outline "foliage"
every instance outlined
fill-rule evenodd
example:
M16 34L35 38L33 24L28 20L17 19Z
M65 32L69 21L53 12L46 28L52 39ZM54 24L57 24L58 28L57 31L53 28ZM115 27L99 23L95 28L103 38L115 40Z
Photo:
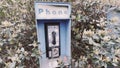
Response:
M38 62L38 58L40 54L40 52L37 45L38 45L36 41L36 36L35 21L33 5L34 1L32 0L1 0L0 5L0 67L3 68L37 68L39 63Z
M73 15L72 13L72 22L73 20L72 25L72 42L74 43L71 43L75 45L73 46L80 46L82 47L77 47L81 50L82 50L77 57L86 53L87 54L92 49L93 45L91 45L90 46L89 41L85 41L86 39L83 40L83 35L86 34L86 35L91 37L94 33L93 31L97 29L101 29L103 28L96 25L100 23L99 21L101 21L99 20L105 17L105 15L101 8L103 7L101 6L100 6L99 2L97 2L91 1L93 2L86 1L83 1L73 4L73 9L76 9L72 11ZM87 53L86 50L89 50ZM91 48L89 49L87 49L87 48ZM85 48L86 48L85 50L84 48Z
M120 53L119 55L120 50L120 46L118 41L120 36L119 35L119 26L113 26L116 24L109 21L107 21L107 18L105 10L105 5L103 4L99 1L96 1L84 0L82 1L75 1L78 2L73 4L73 5L72 18L72 50L73 58L77 59L76 60L76 61L80 61L79 63L79 67L91 67L93 68L99 66L104 66L111 65L118 66L120 63ZM114 31L118 32L117 36L114 32L111 34L112 31ZM109 26L112 26L111 28L107 27Z
M119 33L120 30L119 23L113 23L118 19L116 18L111 19L113 20L107 21L106 14L107 13L103 10L106 8L104 4L101 2L97 0L92 0L94 1L88 0L52 0L50 1L52 2L71 2L72 6L72 16L71 14L72 20L72 42L72 57L77 60L75 61L80 61L79 63L79 67L86 68L92 67L93 68L99 66L103 66L110 65L119 66L120 62L120 44L120 37ZM38 68L39 63L38 58L40 57L40 53L41 53L38 49L38 43L36 42L37 38L36 36L35 21L34 10L33 6L34 0L1 0L0 5L0 67L3 68ZM51 0L46 0L44 1L49 1ZM35 1L40 1L38 0L37 0ZM110 27L107 26L112 26Z

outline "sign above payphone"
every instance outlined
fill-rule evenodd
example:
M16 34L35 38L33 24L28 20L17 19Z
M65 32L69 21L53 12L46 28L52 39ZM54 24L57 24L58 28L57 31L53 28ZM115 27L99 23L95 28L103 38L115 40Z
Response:
M64 4L63 6L61 2L61 4L57 4L53 3L55 4L45 3L36 3L35 5L36 19L69 19L70 17L70 5L66 4L67 5Z

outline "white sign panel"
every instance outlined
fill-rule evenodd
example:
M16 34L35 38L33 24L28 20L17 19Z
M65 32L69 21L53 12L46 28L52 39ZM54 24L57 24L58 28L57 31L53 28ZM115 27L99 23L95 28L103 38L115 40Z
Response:
M70 15L70 14L69 10L70 12L69 7L68 5L49 5L38 3L35 5L35 7L36 19L69 19Z

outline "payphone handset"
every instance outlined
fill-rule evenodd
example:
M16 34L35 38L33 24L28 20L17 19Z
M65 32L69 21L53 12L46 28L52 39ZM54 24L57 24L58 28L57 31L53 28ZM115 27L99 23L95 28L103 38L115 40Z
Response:
M60 26L58 22L56 23L57 22L53 23L49 22L45 24L45 32L46 36L45 34L46 38L46 56L49 58L56 58L60 56Z

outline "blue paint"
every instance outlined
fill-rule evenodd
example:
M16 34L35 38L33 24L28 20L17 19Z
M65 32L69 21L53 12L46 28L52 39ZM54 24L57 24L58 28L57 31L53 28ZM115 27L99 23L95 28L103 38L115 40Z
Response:
M40 15L43 11L43 9L39 9L39 13Z
M64 59L65 55L69 60L70 62L71 56L71 42L70 44L71 40L71 20L69 19L61 19L63 18L59 19L54 18L56 19L37 19L36 17L36 22L37 34L38 42L40 42L39 48L42 52L42 58L40 58L40 68L49 68L48 63L52 60L47 58L49 57L46 57L46 42L47 44L45 37L46 36L45 33L46 33L45 30L45 24L49 22L52 23L59 23L60 25L60 45L61 49L60 47L61 51L60 49L61 52L60 57L53 59L51 59L56 61L56 59L60 59L58 58ZM40 9L36 11L40 11L35 13L37 14L40 13L40 14L44 12L49 16L50 14L54 15L59 14L59 15L63 14L67 14L70 12L60 10L58 11L54 11L56 10L51 11L48 9L42 10L44 9ZM61 3L60 4L56 3L55 6L56 4L60 6L62 5L65 6L69 6L69 11L71 11L70 6L69 4L65 4ZM55 3L48 3L47 4L51 5ZM42 4L46 4L46 3L42 3ZM37 4L39 4L38 2Z
M50 11L49 12L46 8L46 12L47 16L49 14L51 14Z
M65 55L66 53L66 41L67 43L66 36L66 27L65 29L66 24L64 22L60 24L61 28L60 27L61 32L60 30L61 34L60 32L61 42L61 55Z

